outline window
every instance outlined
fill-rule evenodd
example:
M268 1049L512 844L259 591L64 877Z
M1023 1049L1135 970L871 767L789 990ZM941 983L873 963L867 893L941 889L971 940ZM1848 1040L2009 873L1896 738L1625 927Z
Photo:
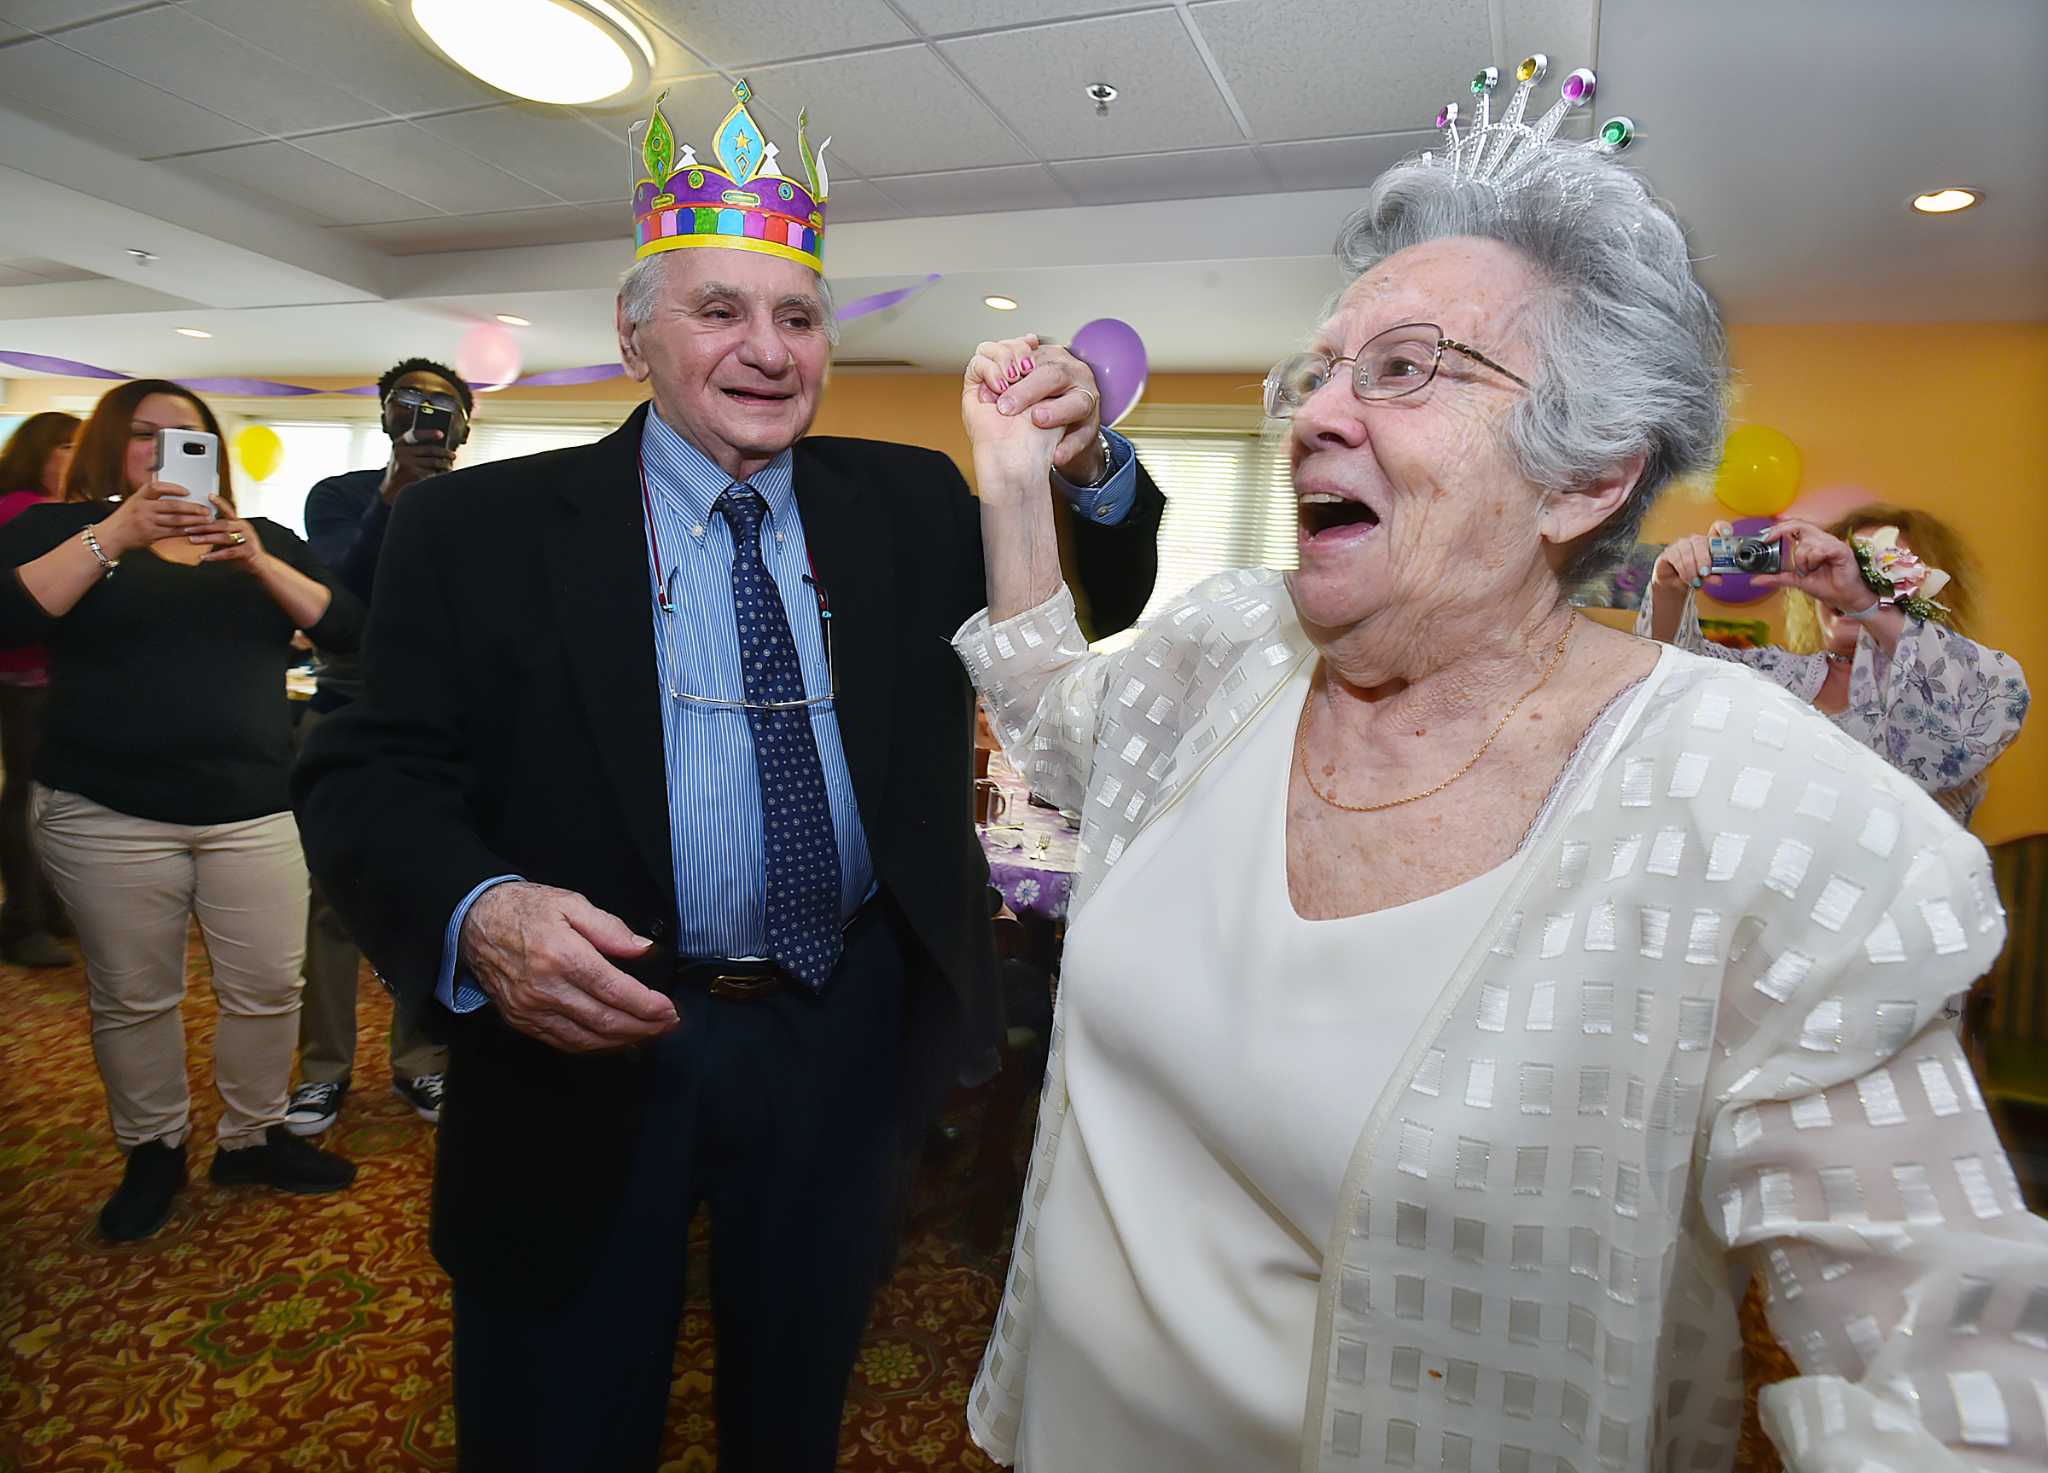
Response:
M1245 567L1292 568L1297 562L1297 513L1284 443L1250 428L1222 429L1143 423L1120 427L1168 499L1159 535L1159 571L1154 593L1141 618L1150 619L1198 582L1218 572ZM1209 411L1213 418L1236 413Z

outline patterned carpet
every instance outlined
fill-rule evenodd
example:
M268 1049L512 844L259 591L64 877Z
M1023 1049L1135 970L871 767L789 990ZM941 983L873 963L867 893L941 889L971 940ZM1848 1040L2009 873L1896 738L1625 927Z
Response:
M381 1047L389 1006L376 985L363 986L357 1082L328 1144L361 1164L353 1190L317 1199L212 1187L205 1179L218 1109L209 1078L214 1012L203 951L193 946L185 1014L195 1107L192 1177L163 1233L139 1245L99 1243L93 1217L120 1174L90 1049L81 971L0 972L9 1025L0 1044L0 1473L268 1473L269 1469L391 1473L454 1468L448 1282L425 1249L432 1132L392 1095ZM841 1462L847 1471L990 1469L965 1438L962 1410L996 1304L1002 1266L963 1244L964 1185L956 1171L928 1170L900 1268L878 1300L849 1398ZM696 1252L662 1473L707 1473L715 1467L709 1307Z
M389 1010L380 989L364 984L357 1086L327 1142L362 1165L351 1192L310 1199L214 1188L204 1180L218 1108L208 1076L214 1013L203 952L195 944L185 1010L195 1107L193 1178L161 1235L120 1248L98 1242L92 1220L119 1176L91 1054L80 971L0 972L9 1025L0 1041L0 1473L267 1473L271 1470L395 1473L453 1468L448 1282L424 1249L432 1134L392 1094L380 1044ZM878 1298L848 1402L840 1466L851 1473L992 1468L967 1441L961 1413L997 1302L1002 1264L966 1245L967 1184L957 1161L927 1169L900 1268ZM708 1473L715 1467L710 1320L698 1251L675 1381L663 1473ZM1742 1468L1777 1468L1751 1419Z

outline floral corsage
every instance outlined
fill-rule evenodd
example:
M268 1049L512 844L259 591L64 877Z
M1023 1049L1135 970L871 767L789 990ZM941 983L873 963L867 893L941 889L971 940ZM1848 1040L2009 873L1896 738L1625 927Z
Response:
M1916 555L1898 545L1899 532L1896 527L1886 526L1850 539L1863 581L1877 594L1880 604L1896 607L1902 612L1925 621L1949 622L1950 610L1935 598L1951 579L1945 571L1927 566Z

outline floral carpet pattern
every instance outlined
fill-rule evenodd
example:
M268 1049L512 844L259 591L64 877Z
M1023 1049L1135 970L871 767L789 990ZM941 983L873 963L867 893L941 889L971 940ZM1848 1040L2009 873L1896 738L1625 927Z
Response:
M161 1234L138 1245L103 1245L93 1218L120 1174L90 1049L82 971L0 971L8 1026L0 1040L0 1473L267 1473L271 1470L396 1473L454 1468L448 1281L425 1250L433 1135L392 1093L382 1046L389 1005L373 983L363 985L356 1081L338 1124L321 1141L361 1164L351 1191L312 1199L213 1186L205 1179L219 1107L209 1085L214 1012L204 951L193 945L185 1015L195 1111L190 1183ZM962 1412L999 1294L1003 1264L969 1248L965 1144L926 1172L898 1269L878 1297L848 1398L840 1467L844 1471L992 1469L966 1438ZM693 1291L681 1336L662 1473L710 1473L715 1468L710 1319L700 1252L692 1252ZM1751 1421L1741 1468L1777 1467Z

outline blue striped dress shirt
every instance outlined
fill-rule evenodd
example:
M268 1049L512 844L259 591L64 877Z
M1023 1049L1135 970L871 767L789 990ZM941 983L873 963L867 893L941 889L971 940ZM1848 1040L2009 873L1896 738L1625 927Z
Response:
M649 528L673 611L661 608L650 554L648 574L662 708L670 826L679 922L676 953L696 957L756 958L765 952L762 814L752 735L744 711L676 700L670 688L713 699L741 700L743 683L730 578L733 549L730 527L712 507L733 480L649 408L640 446L651 506ZM782 595L809 697L830 690L819 604L794 491L792 451L785 451L749 481L769 506L762 533L762 559ZM873 866L832 705L810 708L839 850L842 914L850 915L874 888ZM1079 514L1113 526L1121 523L1136 499L1135 455L1127 439L1109 432L1112 473L1101 488L1062 487ZM446 929L436 997L457 1013L471 1011L489 999L458 964L460 930L471 906L484 891L517 875L486 878L455 908Z

